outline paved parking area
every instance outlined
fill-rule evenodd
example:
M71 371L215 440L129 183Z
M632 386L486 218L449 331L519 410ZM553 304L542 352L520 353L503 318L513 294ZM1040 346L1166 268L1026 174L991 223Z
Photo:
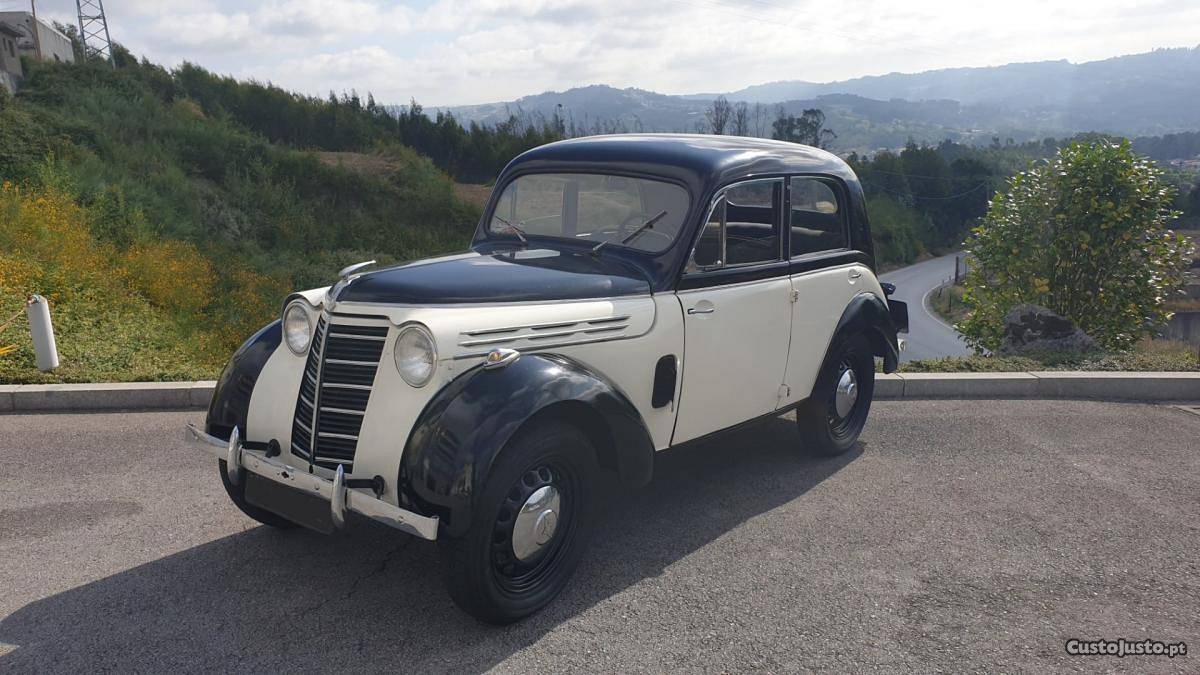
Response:
M333 537L258 527L228 504L212 462L187 453L179 430L195 413L0 416L0 672L189 671L634 671L965 671L1126 670L1141 672L1200 671L1200 417L1168 406L1058 401L877 402L862 448L842 458L818 461L799 456L791 420L781 420L692 450L661 455L655 482L645 490L616 491L598 540L567 592L547 610L515 626L494 629L459 613L441 589L435 547L365 521ZM1184 640L1195 653L1185 657L1069 657L1063 650L1067 638Z

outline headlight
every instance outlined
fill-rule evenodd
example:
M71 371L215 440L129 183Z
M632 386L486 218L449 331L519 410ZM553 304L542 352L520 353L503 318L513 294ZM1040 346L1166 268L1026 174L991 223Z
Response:
M427 329L422 326L413 324L402 329L396 340L394 348L394 358L397 369L404 380L413 387L421 387L428 383L433 376L436 364L436 351L433 338Z
M305 307L303 302L298 301L292 303L285 309L282 322L284 339L290 351L297 355L304 355L310 344L312 331L309 314Z

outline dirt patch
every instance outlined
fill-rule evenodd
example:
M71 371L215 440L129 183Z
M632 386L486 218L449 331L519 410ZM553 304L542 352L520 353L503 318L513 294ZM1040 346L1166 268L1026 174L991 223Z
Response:
M348 170L374 175L387 174L400 168L399 163L383 155L350 152L316 151L313 153L321 162L331 166L339 166ZM491 193L491 185L466 184L454 182L454 191L459 198L482 209L485 205Z
M486 185L456 183L454 185L455 192L459 198L467 202L475 205L482 209L485 206L493 187Z
M375 174L391 172L398 168L399 164L382 155L346 152L318 151L314 153L320 161L331 166L339 166L352 171Z

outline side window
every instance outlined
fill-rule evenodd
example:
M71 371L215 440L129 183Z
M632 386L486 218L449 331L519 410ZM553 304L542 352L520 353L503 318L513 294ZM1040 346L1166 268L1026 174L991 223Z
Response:
M780 236L783 184L783 179L766 179L745 182L726 188L717 199L698 240L689 271L765 263L779 260L781 256L781 241Z
M835 187L829 180L815 177L798 176L790 179L790 210L789 214L791 257L848 248L844 210Z

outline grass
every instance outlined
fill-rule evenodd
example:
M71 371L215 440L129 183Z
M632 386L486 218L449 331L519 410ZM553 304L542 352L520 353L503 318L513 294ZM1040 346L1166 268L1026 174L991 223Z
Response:
M962 299L965 289L962 285L948 284L937 288L930 296L931 309L948 324L953 325L967 317L968 310Z
M115 69L101 66L34 63L18 97L0 97L0 320L16 312L31 292L49 297L62 366L51 375L37 372L24 318L0 334L0 383L211 379L242 340L275 317L289 290L327 285L342 266L371 258L386 264L463 249L468 242L481 207L462 198L460 189L427 158L398 143L379 144L371 153L320 153L273 142L227 115L208 114L182 93L177 75L147 64Z
M1047 353L1029 356L991 356L979 355L910 361L902 364L899 372L936 373L975 372L1017 372L1054 370L1061 371L1132 371L1155 372L1178 371L1200 371L1200 347L1180 342L1164 340L1149 340L1141 343L1134 349L1127 352L1086 354L1072 353Z

